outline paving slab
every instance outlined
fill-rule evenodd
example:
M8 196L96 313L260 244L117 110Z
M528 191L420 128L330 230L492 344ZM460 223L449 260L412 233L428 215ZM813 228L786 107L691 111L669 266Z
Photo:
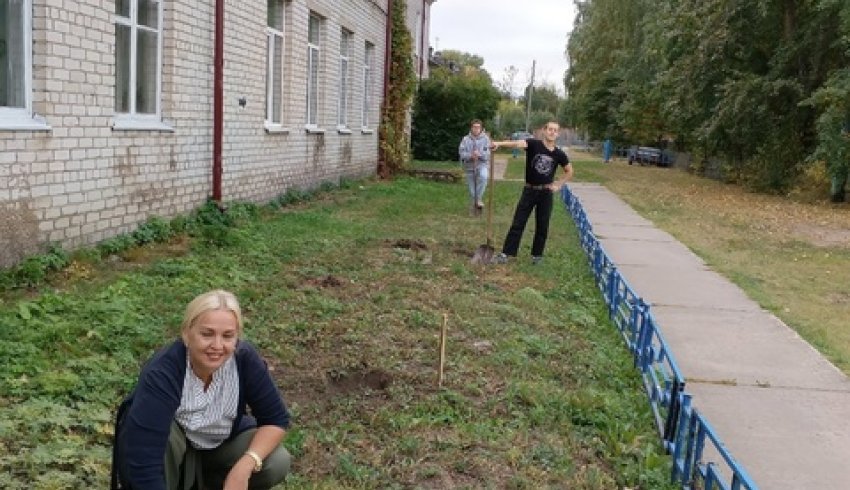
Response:
M696 382L710 382L744 386L773 387L820 390L845 390L850 394L850 380L790 328L770 313L762 310L743 311L657 306L651 310L674 355L678 365L689 384Z
M654 308L660 305L701 308L715 308L725 310L737 310L741 311L760 310L759 306L745 295L742 290L714 271L703 268L656 266L648 263L639 265L632 264L618 265L620 273L643 299Z
M688 383L687 390L694 395L694 404L714 428L735 459L739 461L760 488L766 490L847 490L850 486L850 413L850 392L747 387L699 383Z
M603 238L597 233L597 238L612 261L619 266L652 266L672 268L676 269L689 268L696 270L708 270L703 260L679 242L673 240L669 240L610 238Z
M611 240L633 241L656 242L672 242L679 243L670 235L652 226L644 225L636 225L632 223L621 223L602 221L593 221L593 231L596 237L604 242Z

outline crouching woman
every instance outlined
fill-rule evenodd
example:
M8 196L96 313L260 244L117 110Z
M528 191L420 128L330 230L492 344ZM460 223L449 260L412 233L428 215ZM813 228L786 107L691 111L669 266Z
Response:
M226 490L269 489L284 479L289 470L291 456L280 444L289 423L289 414L263 360L254 347L240 338L242 331L242 318L238 301L232 293L217 289L200 295L188 304L181 328L181 338L160 351L143 367L136 387L119 408L113 452L112 489L160 490L222 489Z

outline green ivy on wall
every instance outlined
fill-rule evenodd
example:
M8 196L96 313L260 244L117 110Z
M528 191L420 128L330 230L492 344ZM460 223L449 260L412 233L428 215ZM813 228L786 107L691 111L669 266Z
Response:
M416 86L416 81L412 55L412 37L406 25L406 0L392 0L391 20L392 24L391 55L389 70L389 83L383 103L379 132L380 148L380 157L378 173L381 178L388 178L404 169L409 159L409 136L407 132L407 120Z

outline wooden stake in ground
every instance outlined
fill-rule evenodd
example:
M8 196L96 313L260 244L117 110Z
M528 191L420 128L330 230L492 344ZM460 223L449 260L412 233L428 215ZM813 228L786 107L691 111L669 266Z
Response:
M441 389L443 382L444 376L445 354L446 342L447 324L448 316L445 312L443 315L443 320L440 332L439 343L439 352L438 373L437 384Z

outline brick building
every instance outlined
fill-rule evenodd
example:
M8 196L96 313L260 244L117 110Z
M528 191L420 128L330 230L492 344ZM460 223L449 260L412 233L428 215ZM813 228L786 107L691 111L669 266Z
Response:
M218 0L224 11L220 174L214 179L216 0L0 0L0 266L8 266L54 242L68 248L91 244L132 229L152 215L170 217L191 211L217 192L223 201L242 200L265 202L293 187L311 187L343 178L374 175L378 153L378 123L383 91L389 0ZM413 53L420 76L426 76L427 31L431 0L407 0L408 24L418 53Z

